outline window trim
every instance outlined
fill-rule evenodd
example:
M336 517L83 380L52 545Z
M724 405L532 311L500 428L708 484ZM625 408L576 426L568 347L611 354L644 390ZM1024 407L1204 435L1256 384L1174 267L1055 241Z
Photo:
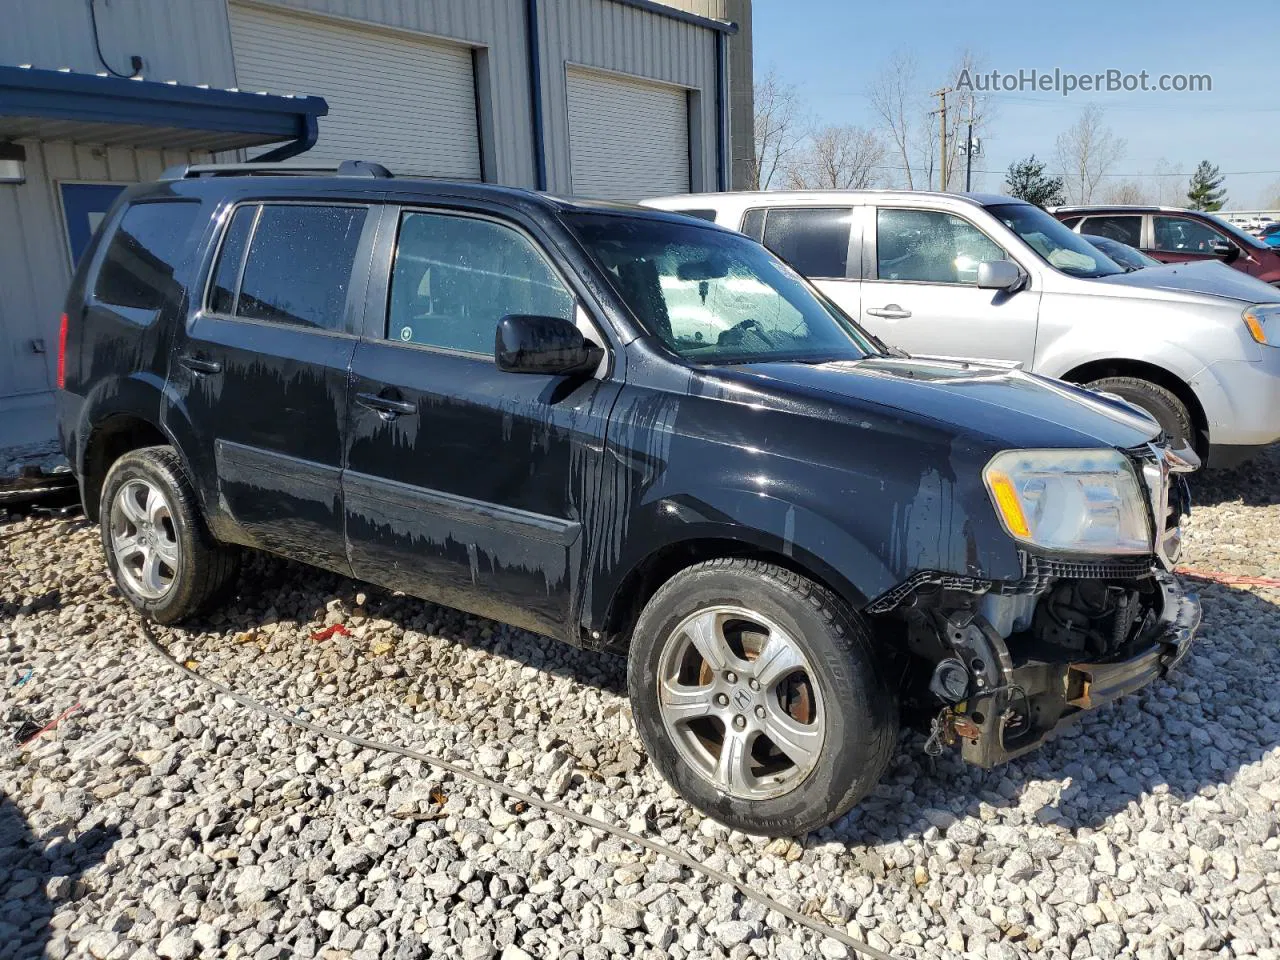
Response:
M863 282L871 282L918 286L944 287L950 289L978 289L975 283L917 280L902 280L879 277L878 224L879 213L884 210L919 212L941 214L953 217L966 223L1004 253L1005 259L1019 267L1025 275L1030 273L1005 245L994 240L988 231L983 229L970 218L952 210L921 206L884 206L875 204L867 206L871 213L869 228L870 240L865 244L872 275L863 277Z
M436 207L414 202L405 202L397 204L388 204L388 209L394 213L393 233L391 239L391 255L386 267L386 287L381 312L381 335L376 337L365 335L366 340L396 347L417 349L443 355L496 363L494 350L484 353L396 339L388 337L395 266L399 246L400 234L406 214L428 214L489 222L511 230L526 240L534 251L544 262L572 299L574 317L570 321L586 336L579 321L584 318L593 333L593 338L605 351L605 358L599 370L608 371L613 353L612 344L600 329L600 324L586 307L579 292L538 240L520 224L500 216L480 211L446 207Z
M809 204L792 206L784 203L762 204L744 209L738 223L738 231L762 244L781 260L781 255L769 248L765 240L768 232L770 215L776 210L790 213L816 211L846 211L849 216L849 234L845 257L845 270L843 276L815 276L801 272L795 266L784 260L789 265L809 281L843 281L859 279L854 266L860 256L861 245L857 229L857 206L853 204ZM763 212L759 239L745 233L741 228L749 214L757 210Z
M111 221L110 234L104 236L89 267L92 284L86 283L85 307L101 308L118 312L129 311L125 316L143 313L156 316L163 307L151 308L141 308L118 304L97 297L97 289L106 259L128 213L136 207L163 204L179 204L192 205L199 209L200 199L167 197L130 200L124 203L118 214ZM192 252L188 249L181 252L181 258L174 265L174 276L189 263ZM194 218L187 238L190 242L190 233L196 233Z
M349 288L343 310L344 329L338 330L239 315L235 312L238 307L244 275L263 210L267 206L296 206L357 208L366 210L366 216L352 265L352 281L356 278L360 251L366 244L366 234L371 229L376 229L378 218L372 213L379 208L377 204L352 201L332 201L313 199L246 199L236 201L223 212L216 242L205 274L199 309L192 314L192 321L199 317L215 318L224 321L265 326L327 336L358 339L361 333L347 328L348 309L353 291ZM232 313L219 312L209 309L212 287L234 216L240 209L251 206L257 208L239 265L232 305Z

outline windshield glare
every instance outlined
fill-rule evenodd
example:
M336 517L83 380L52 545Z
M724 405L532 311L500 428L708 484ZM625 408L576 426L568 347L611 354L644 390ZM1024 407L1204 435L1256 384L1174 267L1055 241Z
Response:
M870 339L833 305L818 296L805 280L754 241L719 229L650 218L578 213L567 218L586 248L644 328L680 356L696 363L717 364L772 361L819 362L858 359L877 352Z
M1048 264L1073 277L1094 278L1123 274L1125 270L1086 240L1073 232L1054 217L1038 207L1023 203L990 205L987 209L1025 242Z

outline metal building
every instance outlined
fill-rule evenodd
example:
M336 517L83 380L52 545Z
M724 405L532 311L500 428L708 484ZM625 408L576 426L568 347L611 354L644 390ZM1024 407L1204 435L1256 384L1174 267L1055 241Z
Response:
M156 176L167 165L219 157L303 156L308 163L360 158L380 161L397 173L486 181L585 196L625 199L690 190L729 189L740 184L752 152L750 0L276 0L0 0L0 279L0 448L52 438L51 392L56 378L57 331L62 299L79 254L120 188Z

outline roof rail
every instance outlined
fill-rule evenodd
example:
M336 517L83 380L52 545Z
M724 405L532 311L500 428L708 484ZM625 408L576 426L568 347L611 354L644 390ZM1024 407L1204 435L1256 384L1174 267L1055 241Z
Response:
M390 178L394 175L384 166L376 162L359 160L348 160L337 164L237 163L193 164L178 164L165 169L158 179L166 181L219 176L331 176L377 178Z

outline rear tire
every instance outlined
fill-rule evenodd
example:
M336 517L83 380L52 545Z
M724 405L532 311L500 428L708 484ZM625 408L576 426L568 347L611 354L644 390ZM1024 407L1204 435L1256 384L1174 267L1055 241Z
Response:
M657 591L639 616L629 654L628 687L637 727L654 766L683 797L706 815L749 834L798 836L834 821L874 788L893 754L899 725L896 697L881 673L868 630L857 613L828 590L791 571L761 561L723 558L697 564L676 574Z
M100 527L107 565L126 600L146 617L162 624L176 623L208 608L230 588L238 568L239 552L217 541L210 533L199 510L196 495L176 451L166 445L136 449L120 457L109 469L102 489Z
M1163 432L1173 437L1173 447L1188 446L1194 449L1199 447L1196 429L1186 405L1171 391L1164 387L1146 380L1130 377L1110 377L1088 383L1089 388L1117 395L1146 411L1158 422Z

